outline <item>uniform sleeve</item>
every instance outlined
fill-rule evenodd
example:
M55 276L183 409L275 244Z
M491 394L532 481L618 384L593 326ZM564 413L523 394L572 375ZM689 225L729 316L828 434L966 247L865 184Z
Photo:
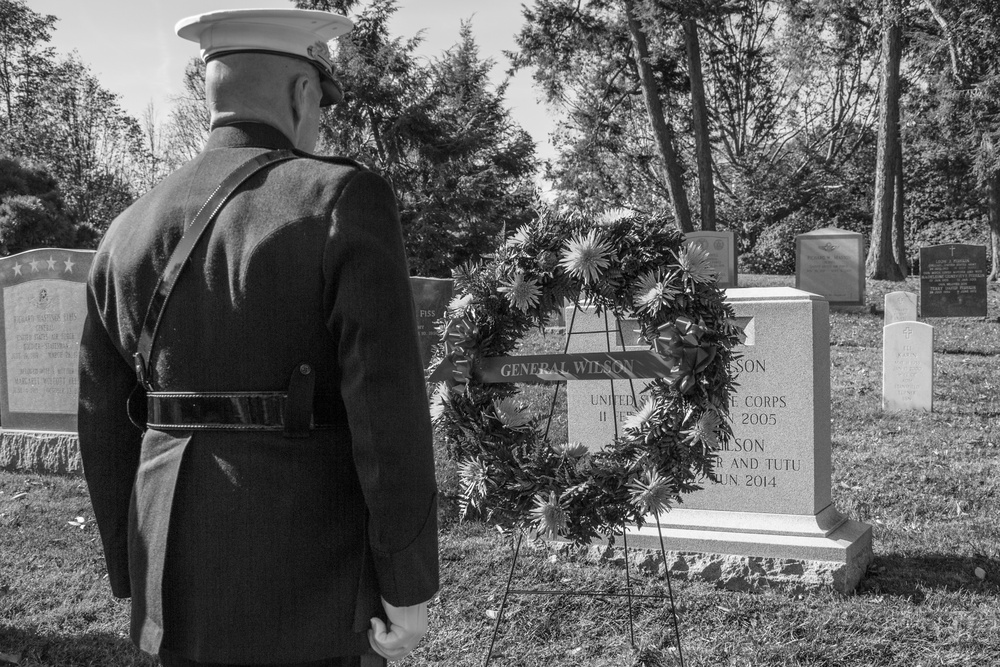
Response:
M369 513L369 540L382 597L393 606L407 606L430 600L438 588L437 515L431 425L412 296L395 198L387 183L377 175L361 170L345 185L333 209L330 234L324 257L324 270L327 283L328 326L337 341L338 364L342 374L341 390L352 436L355 463Z
M130 498L139 461L142 432L132 424L127 415L127 400L136 383L134 371L119 353L103 325L92 288L88 285L88 310L80 346L80 380L78 418L79 440L84 472L101 537L112 591L116 597L130 597L131 593L128 565L128 531Z

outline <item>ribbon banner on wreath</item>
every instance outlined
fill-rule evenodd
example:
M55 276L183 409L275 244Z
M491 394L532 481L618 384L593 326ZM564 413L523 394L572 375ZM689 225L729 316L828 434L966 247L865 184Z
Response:
M527 383L581 380L622 380L667 377L675 367L671 359L652 351L627 351L623 352L606 352L481 358L472 365L471 379L484 384L503 383ZM429 378L433 382L446 380L450 366L442 363Z

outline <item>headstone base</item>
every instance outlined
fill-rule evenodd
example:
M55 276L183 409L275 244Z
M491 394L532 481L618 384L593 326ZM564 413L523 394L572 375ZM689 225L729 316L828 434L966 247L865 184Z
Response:
M630 529L627 537L630 548L659 550L661 533L672 571L687 571L693 576L714 580L723 576L723 568L730 572L738 590L759 585L767 587L797 576L805 583L823 573L828 585L841 592L850 592L860 582L873 558L871 526L845 518L831 505L815 516L801 516L696 510L672 509L657 530L656 524L646 524L640 529ZM669 553L684 554L671 559Z
M78 438L75 433L25 431L2 429L0 433L0 469L23 472L70 473L77 474L82 473L82 461L80 456Z
M768 589L779 589L791 594L833 589L846 595L855 589L867 569L870 559L856 558L855 562L760 557L726 554L689 552L668 550L665 555L672 578L710 583L722 589L740 592L757 592ZM663 558L658 548L634 549L630 538L630 566L646 573L663 576ZM620 546L612 547L602 544L590 546L588 554L590 560L624 566L624 551Z

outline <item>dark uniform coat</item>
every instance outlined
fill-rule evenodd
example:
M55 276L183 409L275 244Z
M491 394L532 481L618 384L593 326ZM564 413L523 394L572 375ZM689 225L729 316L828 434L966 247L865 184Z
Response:
M223 178L246 160L269 149L292 147L283 134L266 125L244 123L214 129L204 152L131 206L110 227L95 256L88 286L88 314L80 349L80 447L114 595L132 598L132 640L154 654L162 647L197 661L243 663L308 661L367 652L369 619L381 609L378 596L399 607L429 600L438 588L436 499L430 423L411 295L394 195L383 179L351 162L301 158L269 167L251 178L227 204L194 251L165 310L151 359L155 391L285 391L294 368L306 362L317 372L315 415L333 427L313 430L307 439L286 439L280 431L138 430L126 415L126 400L137 383L132 361L143 317L161 273L184 229Z

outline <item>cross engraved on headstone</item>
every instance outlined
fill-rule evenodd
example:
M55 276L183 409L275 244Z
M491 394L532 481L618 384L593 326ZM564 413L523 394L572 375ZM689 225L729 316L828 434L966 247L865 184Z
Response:
M909 339L912 335L912 330L909 326L903 330L904 338Z

